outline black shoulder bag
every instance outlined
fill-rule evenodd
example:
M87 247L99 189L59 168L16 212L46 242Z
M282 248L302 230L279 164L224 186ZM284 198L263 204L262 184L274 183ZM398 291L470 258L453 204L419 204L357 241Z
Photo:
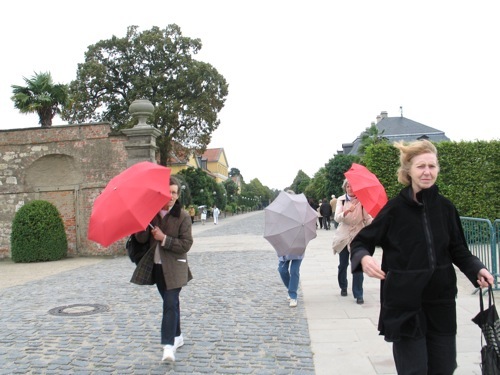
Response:
M133 233L128 239L126 243L126 247L127 253L131 261L137 265L149 249L149 241L142 243L138 242Z
M500 375L500 320L495 305L492 287L491 284L488 288L488 308L484 309L482 290L479 291L480 305L480 312L471 320L481 328L482 333L481 342L485 339L486 343L481 349L481 369L483 375Z

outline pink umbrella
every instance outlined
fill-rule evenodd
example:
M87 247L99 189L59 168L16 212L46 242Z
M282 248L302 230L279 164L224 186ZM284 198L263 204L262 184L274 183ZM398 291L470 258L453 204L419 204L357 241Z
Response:
M99 196L95 199L90 219L88 231L88 238L104 246L108 246L114 242L128 235L144 230L159 210L171 199L170 188L170 168L146 161L135 164L113 178Z
M356 196L368 213L373 217L375 217L388 200L385 189L376 176L365 167L359 164L353 163L350 169L346 172L344 174Z

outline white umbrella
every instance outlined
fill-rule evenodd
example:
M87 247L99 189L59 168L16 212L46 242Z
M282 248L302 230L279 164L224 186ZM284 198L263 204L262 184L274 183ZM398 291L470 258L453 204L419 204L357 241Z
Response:
M302 255L305 251L306 247L310 240L314 239L317 235L316 231L317 213L309 204L304 194L290 194L282 191L278 196L270 205L265 208L265 215L264 238L269 241L276 251L278 256L291 255Z

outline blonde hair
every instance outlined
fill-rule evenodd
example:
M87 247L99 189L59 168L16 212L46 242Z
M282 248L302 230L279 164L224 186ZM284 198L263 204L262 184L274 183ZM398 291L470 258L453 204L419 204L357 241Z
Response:
M397 172L398 178L398 182L408 187L411 183L411 176L410 178L409 173L412 163L412 159L416 156L428 153L431 153L437 156L437 150L433 143L427 140L419 140L408 143L403 141L394 143L394 147L398 148L400 152L400 166Z

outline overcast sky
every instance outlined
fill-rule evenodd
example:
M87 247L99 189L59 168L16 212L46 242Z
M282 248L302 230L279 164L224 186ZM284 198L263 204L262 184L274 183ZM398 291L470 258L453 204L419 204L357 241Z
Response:
M283 189L291 184L298 171L302 170L311 177L341 149L342 143L352 142L384 110L391 117L400 115L400 105L405 117L443 131L453 141L499 139L500 54L498 44L500 33L498 1L433 0L409 1L362 0L358 1L228 0L88 1L82 2L28 0L21 2L12 2L0 13L0 31L3 52L0 73L0 129L14 129L39 126L37 115L22 115L13 106L11 84L24 85L23 77L31 77L36 72L51 72L55 83L68 83L76 78L77 63L82 63L88 46L113 36L124 37L128 26L137 25L141 31L177 23L184 36L201 39L203 47L197 58L213 65L229 82L229 94L224 108L220 113L221 126L214 132L210 147L224 147L230 168L239 168L247 184L255 177L270 188ZM64 124L59 118L53 125Z

